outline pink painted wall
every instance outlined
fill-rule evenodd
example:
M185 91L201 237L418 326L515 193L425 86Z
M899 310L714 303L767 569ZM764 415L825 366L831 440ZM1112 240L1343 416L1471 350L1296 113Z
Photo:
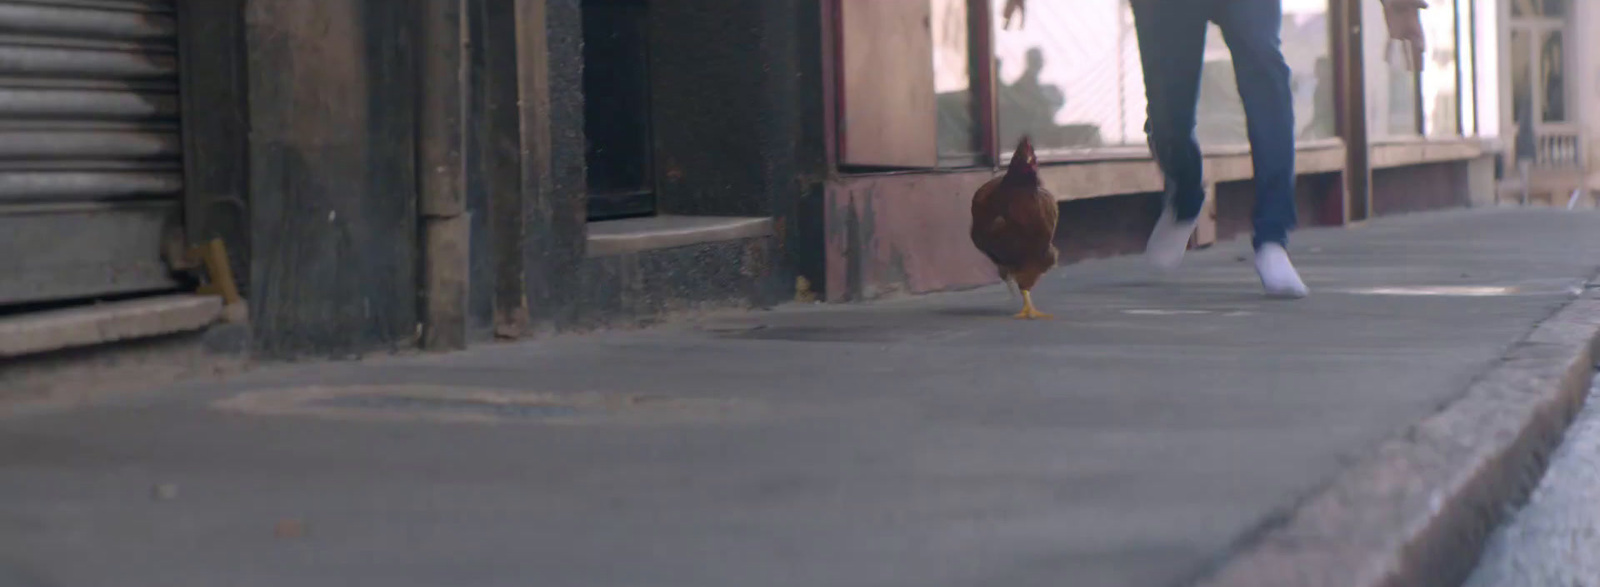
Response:
M830 183L826 201L826 300L833 301L868 299L903 293L915 294L974 287L998 282L998 275L992 264L972 245L969 235L971 197L975 190L994 175L987 171L955 173L931 173L843 178Z

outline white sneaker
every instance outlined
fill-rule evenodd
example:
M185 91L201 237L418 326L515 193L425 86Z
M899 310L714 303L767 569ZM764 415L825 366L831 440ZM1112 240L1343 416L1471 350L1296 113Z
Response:
M1267 297L1286 299L1295 299L1307 297L1309 291L1296 270L1283 246L1273 243L1265 243L1256 251L1255 264Z
M1171 205L1166 205L1149 238L1145 252L1146 260L1162 271L1173 271L1181 264L1197 224L1196 220L1178 221L1175 217L1175 211Z

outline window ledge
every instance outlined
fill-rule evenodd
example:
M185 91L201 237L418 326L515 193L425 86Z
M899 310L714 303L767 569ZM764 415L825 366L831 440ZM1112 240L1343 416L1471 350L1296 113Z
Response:
M1042 150L1037 154L1043 170L1070 166L1126 163L1141 164L1153 164L1153 159L1147 147L1141 146L1120 145L1090 148ZM959 174L1002 169L1009 163L1010 155L1008 151L996 167L985 166L926 168L885 170L867 170L845 167L838 169L841 177L873 177L942 174ZM1248 145L1202 145L1202 155L1207 162L1240 160L1248 162L1250 158L1250 149ZM1341 170L1344 144L1343 139L1331 138L1296 142L1295 149L1302 156L1338 152Z
M1455 161L1473 159L1493 152L1486 149L1483 140L1474 138L1443 138L1439 139L1408 139L1375 141L1372 146L1370 160L1373 169L1386 169L1414 165Z
M587 257L604 257L687 246L691 245L769 236L774 233L772 219L766 217L662 216L595 222L588 224Z

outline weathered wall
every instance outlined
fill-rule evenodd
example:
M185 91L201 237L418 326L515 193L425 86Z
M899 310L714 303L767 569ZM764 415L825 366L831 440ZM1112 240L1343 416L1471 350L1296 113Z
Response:
M182 96L185 167L185 210L192 243L221 237L227 246L234 275L242 288L248 285L250 258L248 186L249 159L248 146L249 123L245 63L246 40L244 14L245 0L192 0L178 3L179 13L183 86Z
M657 153L663 163L661 210L666 213L775 216L778 236L599 259L586 259L581 0L467 0L463 184L471 226L467 323L474 339L523 336L542 331L649 322L678 309L703 305L767 305L787 296L796 269L820 282L823 165L820 12L817 0L660 2L655 4ZM418 60L416 6L414 0L231 0L238 15L236 80L219 75L213 86L233 88L239 112L207 112L217 134L240 137L231 163L226 150L207 151L201 159L217 172L199 179L208 197L228 203L250 197L249 214L229 228L221 215L204 225L238 239L238 258L252 252L247 272L257 346L267 357L342 356L414 344L418 323L420 249L416 176ZM212 48L199 63L216 73L229 55L214 50L227 30L216 22L206 25ZM196 16L214 20L227 3L212 3Z
M466 28L466 102L464 120L464 168L467 211L470 216L468 325L469 336L476 341L491 338L493 333L497 282L491 235L490 175L496 172L489 159L498 156L501 170L505 168L504 155L515 155L515 145L509 145L499 154L490 141L494 135L484 129L494 125L516 126L515 118L506 119L505 111L515 112L492 102L486 70L492 57L501 57L508 52L515 58L514 46L510 49L497 45L491 48L486 43L490 41L486 30L491 16L498 18L500 26L509 25L511 20L502 13L490 15L490 9L503 10L510 5L502 2L497 7L484 0L464 0ZM493 41L502 42L509 36L503 34Z
M583 83L581 0L546 0L546 22L548 121L548 148L536 146L542 139L525 105L523 127L524 153L536 158L541 151L547 153L548 163L523 161L524 185L537 184L538 190L524 193L529 202L523 213L528 222L525 232L525 251L528 261L527 286L529 310L536 330L565 328L576 321L578 308L583 304L580 270L585 249L586 197ZM523 75L528 75L532 57L524 47ZM523 13L518 15L519 24L534 25ZM531 5L541 0L518 0L519 5ZM537 95L524 85L524 96ZM539 179L540 172L549 174L546 179Z
M345 355L412 344L417 327L417 224L413 142L415 67L410 2L387 0L249 0L245 16L250 126L251 288L252 319L258 350L266 356Z
M1374 214L1378 216L1467 206L1470 192L1468 161L1459 161L1374 170L1372 188L1372 202Z
M1217 240L1221 242L1241 238L1249 238L1253 231L1253 214L1256 200L1255 187L1252 180L1220 183L1217 187L1215 211ZM1337 224L1338 218L1325 209L1331 204L1336 211L1343 201L1335 183L1338 174L1312 174L1298 176L1295 187L1297 223L1300 228ZM1153 226L1153 221L1146 227Z
M975 190L992 177L989 173L970 172L863 176L838 180L829 186L826 213L827 237L826 241L827 269L825 289L827 301L856 301L903 293L914 294L976 286L998 282L998 273L992 264L970 242L971 197Z
M525 110L531 115L547 111L546 100L525 103L521 98L522 63L541 54L544 35L540 32L537 46L518 42L519 35L532 31L519 19L519 9L543 4L529 3L521 8L516 0L467 0L469 54L468 58L465 173L468 212L472 215L469 286L469 326L476 339L519 336L528 325L527 273L528 253L524 248L527 228L526 209L545 190L538 181L524 183L523 123Z

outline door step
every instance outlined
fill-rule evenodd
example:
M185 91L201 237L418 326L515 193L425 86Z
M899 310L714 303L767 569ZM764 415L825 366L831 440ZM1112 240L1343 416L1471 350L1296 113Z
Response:
M220 321L224 313L224 303L220 296L170 295L165 296L107 303L0 318L0 360L119 342L159 337L202 330Z

